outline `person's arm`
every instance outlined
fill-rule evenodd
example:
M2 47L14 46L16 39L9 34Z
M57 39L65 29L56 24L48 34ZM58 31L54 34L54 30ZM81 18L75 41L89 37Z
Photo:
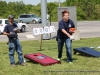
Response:
M2 33L5 35L10 35L10 33L4 32Z
M10 35L10 33L7 33L7 24L4 28L3 34L6 35Z
M16 23L14 23L16 28L15 27L15 31L14 29L15 33L20 33L20 29L19 31L18 27Z
M59 28L63 33L69 37L70 37L70 34L63 28L65 28L62 22L59 22Z
M72 36L64 29L60 30L66 35L69 37Z
M18 28L16 31L15 29L15 33L20 33L20 30Z

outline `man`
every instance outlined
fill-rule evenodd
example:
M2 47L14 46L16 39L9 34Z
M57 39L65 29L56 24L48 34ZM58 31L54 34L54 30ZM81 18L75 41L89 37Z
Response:
M5 26L3 34L8 36L9 42L8 44L9 48L9 54L10 62L11 66L15 66L14 54L15 48L16 50L16 51L18 54L19 64L23 65L22 66L26 65L24 62L23 57L22 48L20 43L18 37L17 33L20 32L17 28L17 26L14 22L13 24L14 18L14 16L13 15L9 15L8 18L9 24L8 24Z
M62 56L62 51L64 43L65 42L66 49L67 61L67 62L72 63L72 55L71 48L72 40L72 36L71 36L74 32L75 31L70 31L70 28L75 28L73 21L70 19L69 18L69 12L66 10L65 9L62 13L62 19L59 23L58 32L57 30L57 35L58 49L58 60L61 60Z

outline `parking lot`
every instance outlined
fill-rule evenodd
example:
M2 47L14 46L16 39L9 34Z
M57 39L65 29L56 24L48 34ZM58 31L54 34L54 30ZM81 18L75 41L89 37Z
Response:
M80 38L87 38L100 37L100 21L78 21L77 24L77 29L80 33ZM27 24L28 26L27 31L22 33L20 33L18 34L19 38L20 41L29 40L40 40L41 36L42 35L33 35L32 29L34 28L41 27L43 26L40 24ZM3 35L0 35L0 40L1 42L6 41L8 40L7 36ZM58 28L58 22L52 22L51 25L55 26L56 31ZM51 33L51 38L57 35L56 34L56 33ZM50 38L50 34L48 34L49 36Z

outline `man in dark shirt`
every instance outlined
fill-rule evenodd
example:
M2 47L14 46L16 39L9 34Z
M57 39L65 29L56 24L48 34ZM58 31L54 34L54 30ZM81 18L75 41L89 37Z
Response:
M15 48L16 50L16 51L18 54L19 63L23 66L27 64L24 63L23 57L22 48L18 38L17 32L18 34L19 30L17 28L17 26L14 22L13 24L14 18L14 16L12 15L10 15L8 16L9 24L8 24L5 26L3 34L8 36L9 42L8 44L9 48L9 54L10 62L11 66L15 66L14 54Z
M66 10L65 9L62 13L62 19L59 23L58 32L57 30L57 35L58 49L58 60L61 60L62 56L62 52L63 50L62 51L64 43L65 42L66 49L67 61L67 62L72 63L72 57L71 46L72 42L71 37L73 36L71 36L74 32L75 31L70 31L70 28L75 28L73 21L70 19L69 18L69 12Z

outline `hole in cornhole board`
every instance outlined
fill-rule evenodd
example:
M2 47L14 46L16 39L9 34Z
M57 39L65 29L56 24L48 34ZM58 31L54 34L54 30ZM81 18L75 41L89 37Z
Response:
M32 56L39 56L35 54L35 55Z

